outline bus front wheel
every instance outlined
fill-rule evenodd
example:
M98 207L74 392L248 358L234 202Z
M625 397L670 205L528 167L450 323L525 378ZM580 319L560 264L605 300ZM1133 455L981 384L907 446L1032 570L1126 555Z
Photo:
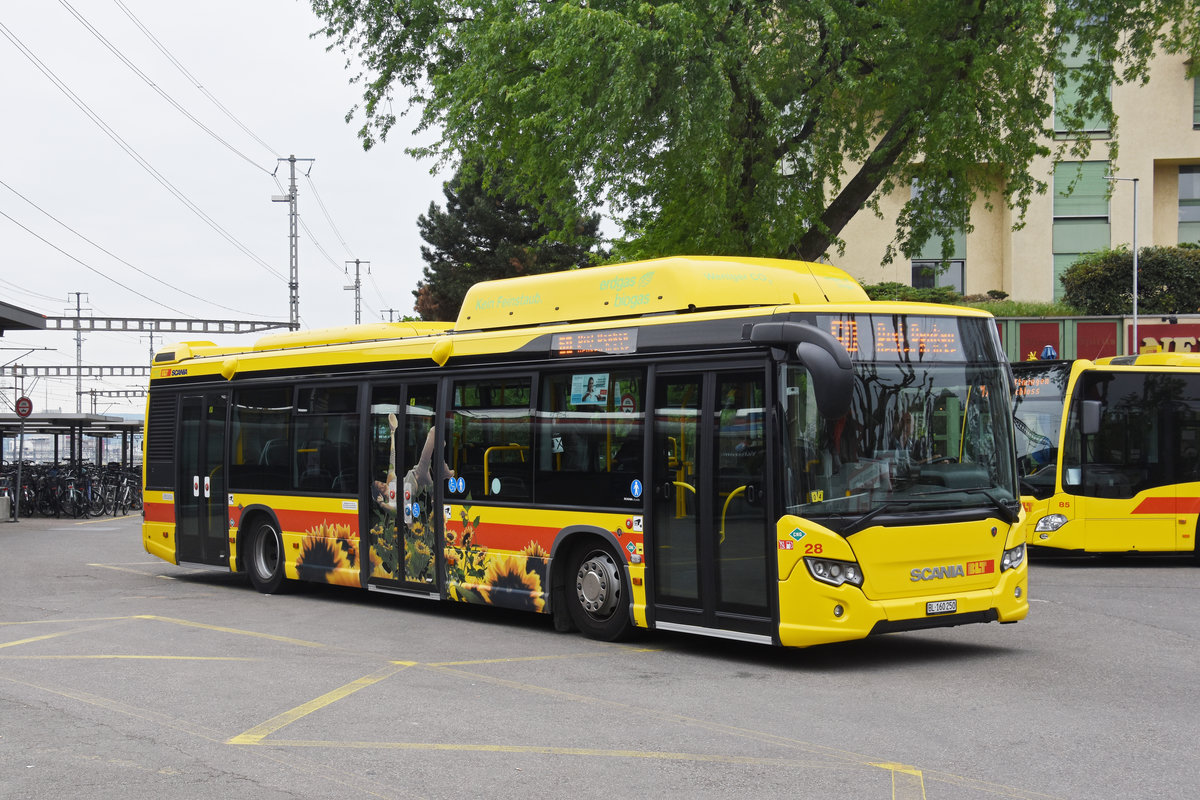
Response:
M577 627L589 638L605 641L616 641L627 635L630 628L629 611L622 566L607 547L594 542L587 542L573 549L568 568L566 592L566 601L570 615Z
M280 593L286 585L284 549L281 535L277 527L269 519L262 519L253 529L247 561L248 572L253 586L259 591L266 594Z

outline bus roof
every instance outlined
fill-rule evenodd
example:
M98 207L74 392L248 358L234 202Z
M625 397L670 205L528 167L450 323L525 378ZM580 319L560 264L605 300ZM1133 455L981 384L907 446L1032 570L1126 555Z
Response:
M1128 366L1163 367L1200 368L1200 353L1180 352L1155 352L1136 355L1106 357L1095 360L1095 364L1101 366Z
M777 259L694 256L665 258L478 283L468 292L457 322L385 322L263 335L251 345L219 346L210 341L187 341L165 346L155 353L151 380L218 373L227 379L246 370L275 369L286 358L289 369L305 369L332 364L351 364L366 359L431 359L440 366L453 356L478 357L487 353L514 351L546 332L580 326L580 330L603 329L607 324L653 326L676 321L721 320L743 312L769 315L775 310L817 311L835 306L837 312L989 317L987 313L975 309L920 303L871 301L860 285L843 270L824 264Z
M679 256L476 283L466 295L454 330L477 330L606 319L721 308L772 305L862 302L869 299L859 284L844 271L831 265L779 259L701 256Z

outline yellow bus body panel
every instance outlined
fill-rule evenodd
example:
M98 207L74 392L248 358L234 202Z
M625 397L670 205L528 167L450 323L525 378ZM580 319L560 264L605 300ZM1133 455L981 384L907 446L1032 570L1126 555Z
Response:
M146 552L173 564L178 563L176 553L175 535L174 492L147 490L143 494L143 544Z
M864 639L880 622L918 622L927 618L926 603L932 600L957 600L957 615L995 610L1000 622L1016 622L1028 615L1028 565L1025 559L1017 568L1001 571L1000 560L1003 551L1021 542L1022 523L1008 525L997 520L897 528L874 527L843 538L821 526L792 517L784 517L777 526L780 572L780 643L786 646L804 647L823 643ZM806 556L858 561L865 579L861 589L852 585L833 586L812 578L802 559ZM945 569L946 577L932 577L938 568Z

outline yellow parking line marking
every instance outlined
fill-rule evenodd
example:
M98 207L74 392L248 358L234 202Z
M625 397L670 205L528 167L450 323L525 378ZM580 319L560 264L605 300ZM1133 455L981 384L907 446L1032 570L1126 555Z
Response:
M236 634L282 642L306 647L319 648L324 648L328 645L319 643L277 635L226 627L155 615L136 615L133 619L142 619L158 621L219 632Z
M259 744L263 738L304 717L360 690L384 680L411 665L404 663L393 663L389 666L363 677L290 710L276 716L228 740L227 744L244 745Z
M62 636L71 634L77 632L77 630L72 630L38 636L4 643L0 643L0 649L51 639Z
M871 766L892 771L892 800L925 800L926 797L922 771L914 767L896 763L872 763Z

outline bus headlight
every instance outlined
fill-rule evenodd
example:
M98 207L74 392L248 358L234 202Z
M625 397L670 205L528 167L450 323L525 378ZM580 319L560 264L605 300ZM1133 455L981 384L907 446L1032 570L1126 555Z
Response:
M804 560L811 575L816 579L833 586L840 586L847 583L860 588L864 580L858 563L837 560L807 557Z
M1004 551L1001 561L1001 572L1015 568L1020 566L1024 559L1025 553L1025 545L1023 543L1011 549Z
M1050 514L1039 519L1035 526L1035 532L1050 532L1055 531L1068 522L1067 517L1061 514Z

